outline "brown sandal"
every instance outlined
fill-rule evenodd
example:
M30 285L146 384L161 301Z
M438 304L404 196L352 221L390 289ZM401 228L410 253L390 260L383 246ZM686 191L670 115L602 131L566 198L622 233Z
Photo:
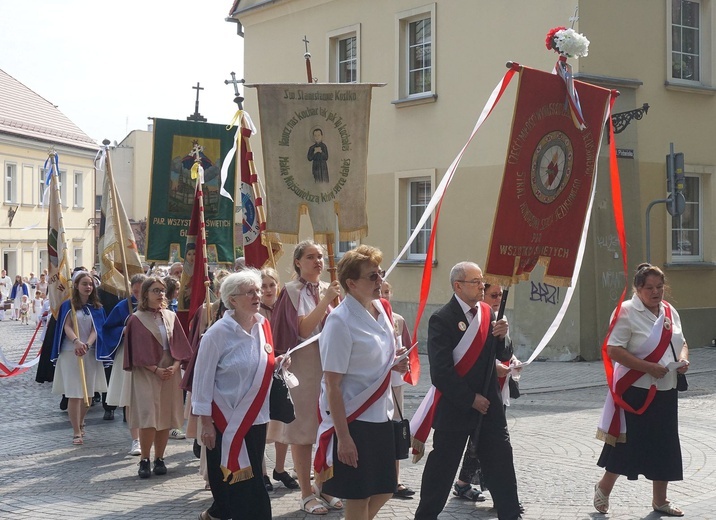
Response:
M83 443L83 439L81 435L76 435L78 436L74 436L72 442L73 445L82 445Z

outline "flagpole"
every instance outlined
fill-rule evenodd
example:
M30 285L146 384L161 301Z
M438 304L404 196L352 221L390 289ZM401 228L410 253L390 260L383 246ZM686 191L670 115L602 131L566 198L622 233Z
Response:
M330 275L331 283L337 280L334 249L335 233L326 233L326 242L329 266L328 269ZM306 63L307 80L309 84L314 84L311 66L311 55L308 51L308 41L305 35L303 40L306 50L304 56ZM334 307L338 305L340 301L338 297L336 297L333 302Z
M104 140L103 145L105 146L106 160L106 177L105 182L109 182L111 197L113 215L114 219L115 233L118 238L120 246L120 256L122 265L129 310L129 315L132 315L133 309L131 298L131 287L128 275L128 270L123 232L119 215L119 208L117 202L118 199L115 182L114 184L109 148L110 140Z
M77 356L78 360L79 370L83 389L83 393L85 405L89 408L90 404L85 374L85 369L82 356ZM64 220L61 211L59 217L59 226L61 230L61 241L64 250L62 256L66 260L66 238L64 229ZM56 171L52 174L51 181L54 185L53 189L56 191L57 200L61 203L59 182L57 176L60 172ZM78 326L76 312L72 304L72 290L70 293L70 306L72 313L73 324L76 335L79 339L79 328ZM51 172L56 163L55 159L56 155L54 151L49 153L51 164ZM66 279L73 284L69 270L69 266L65 260L64 264L66 272Z
M204 213L204 204L202 183L203 181L203 172L199 163L199 172L197 179L197 184L195 189L199 190L199 223L200 227L199 232L202 237L202 247L204 260L203 264L204 276L205 296L206 328L208 329L211 324L211 304L208 271L208 260L206 238L206 233ZM197 152L195 156L195 165L200 162L200 156ZM196 276L197 272L193 272L191 276Z
M257 180L258 178L253 158L247 161L251 178L251 184L254 197L255 205L257 212L257 219L259 223L261 241L263 244L265 238L267 243L266 246L272 268L276 268L276 263L270 238L265 231L266 218L265 213L265 209L262 204L257 203L262 199ZM252 152L249 139L240 133L242 140L245 145L247 154L252 158ZM243 110L240 121L241 130L248 128L245 124L245 120ZM237 165L240 171L241 165L241 161L237 161ZM238 153L241 154L241 147L239 147Z

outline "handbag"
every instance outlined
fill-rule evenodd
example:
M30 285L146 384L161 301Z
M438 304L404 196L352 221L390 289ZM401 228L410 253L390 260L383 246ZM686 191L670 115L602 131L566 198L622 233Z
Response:
M288 424L295 420L295 410L285 378L284 369L280 367L273 373L272 385L270 390L269 405L270 419L282 422Z
M676 387L677 391L682 392L688 390L688 382L685 374L677 372L677 383ZM675 361L677 358L674 347L670 341L670 345Z
M392 420L392 424L394 432L394 436L396 460L403 460L408 458L411 445L410 424L408 420L403 417L401 410L398 404L395 393L392 389L394 402L401 420Z
M515 381L511 376L508 380L509 390L509 396L511 399L515 399L520 398L521 394L518 381Z

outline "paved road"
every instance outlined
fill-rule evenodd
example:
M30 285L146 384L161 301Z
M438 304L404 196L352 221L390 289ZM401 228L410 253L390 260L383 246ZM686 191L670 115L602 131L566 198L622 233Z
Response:
M0 422L3 440L0 446L0 519L192 519L210 504L210 495L198 474L198 461L191 452L192 440L170 441L166 456L169 474L141 481L137 476L137 458L127 455L131 438L119 412L115 421L102 421L102 406L92 407L87 418L87 439L84 446L73 447L67 414L61 411L49 384L36 384L33 370L16 377L0 379ZM614 520L656 519L661 517L651 511L651 487L648 481L629 482L620 479L612 495L611 513L606 517L595 512L591 504L593 485L602 472L594 465L602 446L593 436L605 394L603 371L600 362L562 363L541 362L526 368L521 379L523 394L507 411L516 460L520 496L527 510L524 519L567 520L608 518ZM692 368L689 374L690 390L681 396L679 409L685 480L670 485L670 496L692 519L716 519L716 442L712 441L716 411L716 348L692 349ZM30 327L7 321L0 323L0 345L8 358L16 361L31 335ZM271 493L274 518L297 519L314 518L299 511L299 493L279 486ZM495 519L489 499L481 505L450 498L441 519ZM380 511L379 519L412 519L418 500L393 499ZM404 460L401 480L418 491L425 459L416 465ZM420 402L429 380L427 370L420 385L407 391L406 408L409 417ZM336 520L344 515L333 511L325 518ZM273 450L267 449L269 471L272 467Z

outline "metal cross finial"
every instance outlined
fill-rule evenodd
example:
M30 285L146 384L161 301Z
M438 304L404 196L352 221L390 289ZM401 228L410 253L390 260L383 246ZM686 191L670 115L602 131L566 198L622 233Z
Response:
M578 12L579 8L579 6L576 6L575 8L574 15L569 18L569 21L571 22L571 26L572 30L574 28L574 24L579 20Z
M237 80L234 72L230 73L232 80L224 80L225 85L233 84L234 88L235 95L234 102L237 103L239 110L244 110L242 105L244 98L239 94L238 84L244 84L245 80L243 79Z
M199 96L200 90L204 90L204 88L200 87L200 83L197 81L197 85L191 88L197 90L195 105L195 113L187 117L187 120L191 121L200 122L205 122L208 120L199 113Z
M302 41L304 42L305 46L305 54L310 54L308 50L308 45L310 42L307 38L306 34L305 36L304 34L304 38Z

